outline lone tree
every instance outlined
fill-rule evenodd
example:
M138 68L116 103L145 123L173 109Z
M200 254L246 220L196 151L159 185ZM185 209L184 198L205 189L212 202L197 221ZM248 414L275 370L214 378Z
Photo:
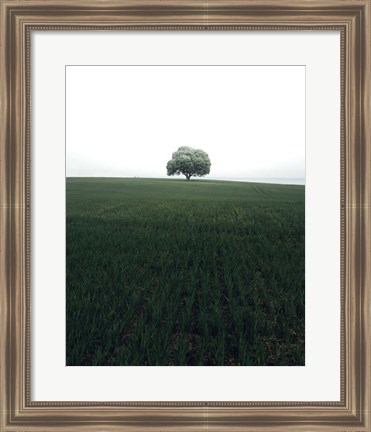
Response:
M210 173L210 169L211 163L208 154L202 150L186 146L178 147L178 150L172 154L172 158L167 164L167 176L184 174L188 181L193 176L197 177L201 177L205 175Z

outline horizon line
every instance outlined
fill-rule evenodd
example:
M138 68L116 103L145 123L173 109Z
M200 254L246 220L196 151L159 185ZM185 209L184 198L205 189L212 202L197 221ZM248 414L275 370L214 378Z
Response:
M296 185L305 186L305 177L239 177L218 177L210 178L198 177L194 176L190 181L194 180L203 181L218 181L253 182L270 183L270 181L298 181L301 183L291 183L292 185ZM99 178L126 179L163 180L181 180L184 178L181 176L153 177L129 176L121 176L89 175L84 176L78 175L66 175L66 179L69 178Z

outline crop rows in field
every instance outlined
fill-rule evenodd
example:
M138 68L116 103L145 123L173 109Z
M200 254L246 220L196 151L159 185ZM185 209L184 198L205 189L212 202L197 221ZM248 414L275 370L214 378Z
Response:
M127 179L83 179L67 178L67 365L304 365L304 187L231 182Z

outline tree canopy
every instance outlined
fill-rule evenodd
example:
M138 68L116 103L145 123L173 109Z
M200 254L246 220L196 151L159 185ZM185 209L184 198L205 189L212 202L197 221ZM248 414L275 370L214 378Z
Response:
M201 177L205 175L210 173L210 169L211 163L208 154L204 151L200 149L195 149L191 147L186 146L182 146L176 151L172 154L172 158L167 164L167 176L184 174L188 181L193 176L197 177Z

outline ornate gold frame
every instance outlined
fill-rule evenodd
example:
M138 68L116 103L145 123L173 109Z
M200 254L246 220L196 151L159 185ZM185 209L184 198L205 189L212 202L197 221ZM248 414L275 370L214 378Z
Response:
M370 251L371 99L371 5L370 0L211 0L204 1L187 0L0 0L1 52L0 87L1 92L0 143L0 216L0 305L0 431L52 431L105 430L136 431L159 430L169 431L188 430L198 431L267 430L298 430L371 431L371 326ZM342 263L341 398L340 402L188 402L108 402L104 403L46 402L32 402L30 395L30 205L30 32L36 30L102 29L221 30L287 30L336 29L341 31L342 48L341 111L342 166L341 171Z

